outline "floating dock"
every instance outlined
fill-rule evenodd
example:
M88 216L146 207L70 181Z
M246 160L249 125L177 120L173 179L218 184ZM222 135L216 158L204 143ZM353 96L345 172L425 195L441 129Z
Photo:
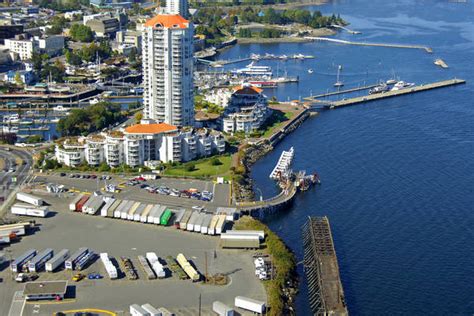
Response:
M411 87L406 89L385 92L385 93L374 94L342 100L339 101L329 102L324 106L331 109L335 108L352 105L393 97L402 95L406 95L419 92L435 89L456 85L463 84L467 81L460 79L450 79L452 80L441 81L433 83Z
M294 154L294 149L292 146L289 151L283 151L279 159L277 164L271 173L269 177L276 180L279 179L286 174L289 170L289 168L293 160Z
M304 268L308 283L309 301L313 315L329 315L348 316L348 311L346 305L342 284L340 278L338 263L330 227L327 217L309 217L303 228L304 262Z

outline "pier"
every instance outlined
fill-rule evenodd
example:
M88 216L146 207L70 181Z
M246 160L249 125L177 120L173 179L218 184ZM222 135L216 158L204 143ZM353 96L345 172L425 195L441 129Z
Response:
M343 26L335 24L331 25L331 27L341 29L346 31L351 34L358 35L356 34L361 34L361 32L359 31L355 31Z
M340 278L338 263L329 222L327 217L309 217L303 228L304 262L305 273L307 277L309 301L313 315L337 315L344 316L348 315L342 284Z
M309 101L321 101L317 99L325 98L331 96L355 92L372 89L373 88L377 86L378 85L366 85L368 86L364 86L345 90L340 90L333 92L329 92L324 94L314 95L316 96L305 97L304 100Z
M383 93L374 94L351 98L338 101L328 102L326 103L325 107L330 109L362 103L398 96L411 94L419 92L462 84L466 83L466 81L461 79L453 79L449 80L441 81L428 84L424 84L405 89L385 92ZM348 93L347 89L344 93Z
M256 55L254 54L249 57L241 58L230 60L221 60L213 62L207 63L212 67L223 67L221 66L247 61L254 60L252 61L267 60L279 60L283 61L290 60L299 60L312 59L315 57L313 56L306 56L301 54L289 55L290 56L284 55L275 55L271 54L261 55Z
M322 37L304 37L306 38L315 41L323 41L336 43L349 45L366 46L384 47L391 48L395 48L416 49L420 49L425 51L428 53L432 53L433 51L431 47L420 45L399 44L381 43L360 42L341 40L332 38Z

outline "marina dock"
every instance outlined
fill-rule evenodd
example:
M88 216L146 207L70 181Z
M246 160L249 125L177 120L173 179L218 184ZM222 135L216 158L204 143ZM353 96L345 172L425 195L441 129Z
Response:
M348 315L342 284L340 278L338 263L329 222L327 217L309 217L303 228L304 264L305 273L307 278L309 301L313 315L337 315L344 316Z
M304 37L306 38L315 41L323 41L336 43L349 45L366 46L384 47L391 48L395 48L416 49L420 49L425 51L428 53L432 53L433 51L431 47L420 45L395 44L385 43L378 43L362 42L358 42L342 40L332 38L322 37Z
M410 88L399 90L384 92L385 93L374 94L351 98L338 101L328 102L326 103L325 107L330 109L362 103L393 97L398 96L411 94L419 92L462 84L466 83L466 81L461 79L453 79L449 80L441 81L428 84L424 84ZM345 93L349 92L351 91L346 90Z
M377 86L378 85L366 85L368 86L364 86L345 90L340 90L323 94L315 95L316 96L305 97L304 100L309 101L317 101L318 99L325 98L331 96L355 92L372 89L373 88Z

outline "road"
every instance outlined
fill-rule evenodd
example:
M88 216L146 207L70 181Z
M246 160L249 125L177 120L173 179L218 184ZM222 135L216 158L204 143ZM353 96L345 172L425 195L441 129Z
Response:
M26 151L4 146L2 145L0 148L0 160L3 161L4 168L0 172L0 197L4 197L6 202L8 200L8 196L14 191L16 187L24 182L28 175L33 163L32 157L30 153ZM17 165L16 160L21 159L24 163ZM12 177L16 177L17 180L15 185L12 182ZM12 167L15 171L11 172L7 172ZM0 209L0 215L3 210ZM7 202L2 204L8 204Z

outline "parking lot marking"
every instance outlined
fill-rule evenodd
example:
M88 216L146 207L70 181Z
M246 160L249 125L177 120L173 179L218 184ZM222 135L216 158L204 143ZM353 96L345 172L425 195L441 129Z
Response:
M8 316L15 316L22 315L25 303L25 299L23 297L23 291L16 291L14 294L11 305L9 311Z

